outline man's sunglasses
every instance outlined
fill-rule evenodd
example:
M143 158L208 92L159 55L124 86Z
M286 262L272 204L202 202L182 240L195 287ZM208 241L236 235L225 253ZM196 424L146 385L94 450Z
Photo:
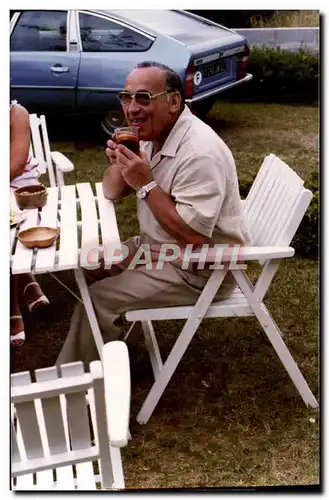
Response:
M145 106L149 105L151 101L152 100L161 95L168 94L172 92L167 90L153 95L150 92L146 91L141 91L137 92L134 94L131 93L126 91L122 91L118 93L118 97L122 104L125 105L129 105L132 101L133 97L134 98L136 103L140 105Z

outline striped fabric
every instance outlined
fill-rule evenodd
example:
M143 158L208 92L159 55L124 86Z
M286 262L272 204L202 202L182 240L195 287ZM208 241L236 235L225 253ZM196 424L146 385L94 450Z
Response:
M24 168L23 174L11 181L10 187L16 189L23 186L39 184L38 179L40 175L39 166L39 162L29 154L29 158Z

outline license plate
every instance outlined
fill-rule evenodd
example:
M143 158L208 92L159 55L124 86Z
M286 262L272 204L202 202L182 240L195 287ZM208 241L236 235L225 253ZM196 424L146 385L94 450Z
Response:
M202 70L203 76L204 78L208 78L217 75L217 74L225 72L227 68L226 61L221 61L214 64L208 66Z

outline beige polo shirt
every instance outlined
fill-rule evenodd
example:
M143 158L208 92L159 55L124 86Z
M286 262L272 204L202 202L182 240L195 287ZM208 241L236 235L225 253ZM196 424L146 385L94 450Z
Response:
M161 149L151 160L152 142L141 141L140 147L148 155L154 179L161 188L175 200L177 213L194 230L210 238L216 243L229 243L250 244L251 240L244 217L239 191L235 162L231 152L221 138L207 125L198 118L186 106ZM146 200L138 200L138 215L141 233L141 242L152 244L175 242L174 238L169 235L160 225L149 208Z

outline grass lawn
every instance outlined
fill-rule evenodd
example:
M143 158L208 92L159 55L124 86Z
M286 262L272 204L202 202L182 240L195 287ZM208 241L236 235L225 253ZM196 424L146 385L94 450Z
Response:
M131 428L132 440L123 451L124 468L127 489L160 488L252 487L261 486L315 485L319 483L319 445L318 412L306 408L256 320L251 318L204 320L147 425L141 426L134 420L152 382L152 371L142 342L131 347L132 395ZM252 175L257 172L264 157L271 152L281 157L304 178L318 165L318 107L266 104L235 104L219 101L206 120L228 144L234 154L239 175ZM318 398L318 261L296 258L282 262L265 302L283 333L285 341L314 393ZM41 276L40 281L51 302L48 308L25 318L27 339L23 347L12 352L12 371L32 370L53 364L65 339L75 300L50 277ZM67 176L67 183L100 181L107 164L103 145L96 141L93 127L91 123L77 140L50 136L52 147L67 154L75 162L75 171ZM122 240L136 233L135 201L132 197L117 203L117 216ZM163 353L168 353L182 321L155 324ZM63 272L61 277L65 283L74 286L72 274Z

